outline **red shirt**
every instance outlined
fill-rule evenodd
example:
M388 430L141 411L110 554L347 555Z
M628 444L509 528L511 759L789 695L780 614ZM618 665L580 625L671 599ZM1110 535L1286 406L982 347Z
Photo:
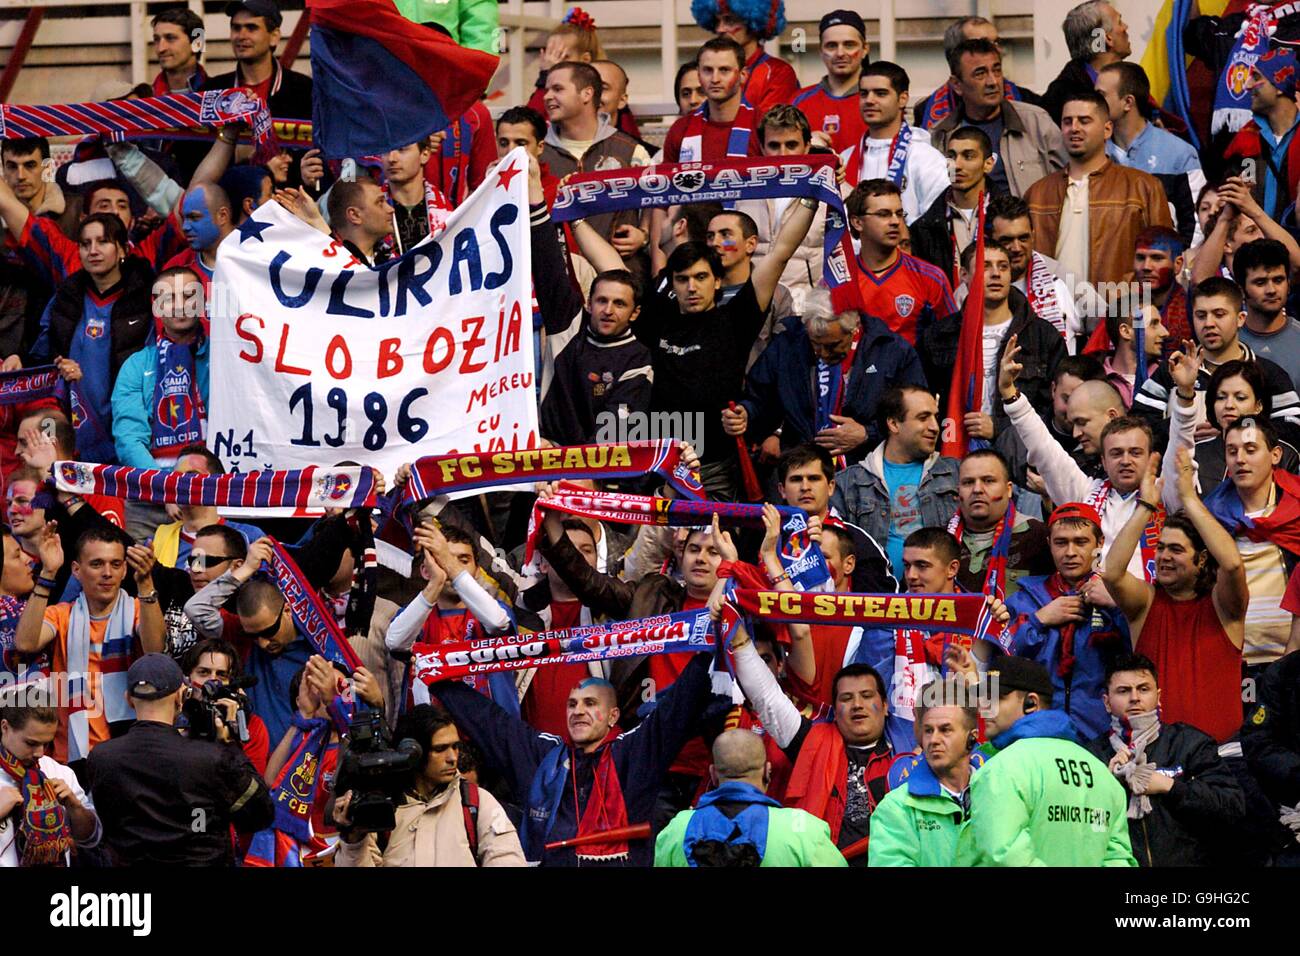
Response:
M442 149L434 152L424 170L426 179L442 191L454 207L464 200L485 178L487 168L496 161L495 128L487 109L481 101L472 106L464 115L469 131L469 142L449 146L445 141ZM459 127L459 121L445 131L449 140L453 139ZM444 156L444 150L451 150L453 154Z
M859 107L859 96L856 89L841 97L833 96L822 81L800 91L793 102L806 116L813 132L821 131L831 136L833 149L837 153L842 153L859 144L867 129Z
M567 739L567 698L574 687L591 675L587 665L575 663L537 667L521 704L521 716L532 728ZM550 604L552 619L551 627L556 630L579 625L582 608L581 601L554 601Z
M705 118L702 122L701 147L703 161L720 161L728 158L728 144L732 123L716 123ZM681 145L691 118L690 116L678 117L667 134L664 143L664 163L679 163ZM750 138L748 156L761 156L761 145L756 129ZM755 121L756 126L760 118L756 110Z
M893 265L878 273L871 271L859 260L858 281L864 311L879 318L915 347L919 319L924 316L930 321L948 316L958 311L948 279L936 266L900 251L899 256Z
M695 655L691 651L673 654L661 654L650 656L648 665L650 678L653 683L652 692L656 695L663 692L675 682ZM702 737L697 736L686 743L668 771L694 776L701 776L705 774L711 761L710 752ZM707 601L686 597L681 611L697 610L706 606Z
M788 62L768 54L760 46L745 64L749 74L743 96L746 102L754 108L756 116L756 127L767 110L779 104L792 102L799 89L797 74Z
M1300 565L1296 566L1289 578L1286 590L1281 601L1281 608L1295 615L1300 615Z
M1157 587L1134 651L1151 659L1156 666L1160 680L1162 721L1166 723L1187 723L1209 734L1222 744L1238 732L1242 724L1241 669L1241 650L1233 644L1221 625L1210 593L1190 601L1173 601L1162 588Z

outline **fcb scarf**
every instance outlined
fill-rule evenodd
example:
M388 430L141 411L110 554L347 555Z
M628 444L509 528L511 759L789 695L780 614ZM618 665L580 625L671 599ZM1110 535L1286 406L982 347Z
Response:
M563 798L565 785L572 779L574 813L578 813L577 782L570 770L577 757L569 746L560 744L543 757L530 785L520 839L527 861L532 865L541 864L547 839L554 825L556 813ZM628 826L623 790L612 757L612 744L618 733L614 732L602 746L594 772L591 792L579 818L575 837L584 837ZM600 862L626 858L629 851L626 841L587 843L574 849L579 861Z
M1242 535L1256 542L1268 541L1294 555L1300 555L1300 477L1276 467L1272 473L1278 496L1272 514L1253 518L1247 517L1237 488L1230 479L1226 479L1203 499L1207 509L1233 536Z
M663 164L632 170L624 169L576 174L560 187L551 214L555 222L564 223L603 213L704 202L729 202L777 198L812 198L826 204L823 280L831 291L837 312L857 307L858 295L850 272L853 255L844 207L835 179L836 156L818 154L801 156L745 158L686 164Z
M1046 261L1040 253L1032 251L1026 279L1026 294L1030 308L1036 315L1053 325L1065 338L1069 335L1056 288L1056 277L1047 266Z
M200 344L189 345L177 343L163 335L156 340L155 373L151 430L151 450L155 457L174 457L178 449L191 443L203 441L206 428L206 411L199 387L195 364L195 354Z
M272 579L284 597L299 635L306 638L320 655L332 663L342 663L350 673L364 666L340 628L332 611L326 607L319 594L310 584L301 570L280 542L271 537L272 555L269 562Z
M1218 134L1221 130L1238 131L1251 120L1250 95L1246 88L1252 67L1261 56L1268 51L1270 38L1276 30L1277 20L1291 12L1291 4L1277 7L1255 4L1248 8L1246 17L1237 33L1227 62L1217 82L1211 124L1211 135Z
M21 867L44 866L65 866L65 856L73 847L74 841L67 812L56 797L52 786L37 763L26 769L17 758L0 745L0 769L9 775L19 791L21 800L16 817L16 833Z
M308 843L313 837L311 815L321 781L320 768L334 728L331 721L325 718L304 718L296 712L291 720L300 735L290 756L276 778L274 793L275 813L273 829L290 836L299 843Z
M1166 515L1164 505L1160 504L1144 528L1139 544L1145 582L1155 583L1155 549ZM1109 498L1112 485L1109 479L1103 479L1098 481L1081 502L1096 509L1098 516L1102 517Z
M763 528L762 506L754 504L690 501L628 494L593 492L577 486L562 484L555 496L537 500L530 520L525 561L530 563L541 531L544 510L554 510L599 520L620 523L676 527L698 527L709 524L713 516L744 527ZM831 577L818 543L808 540L806 515L801 509L778 505L782 518L783 543L778 556L797 590L810 590L820 586Z
M919 125L927 131L950 115L958 98L950 83L946 83L935 91L927 103ZM1023 98L1017 87L1009 81L1004 79L1004 95L1007 100L1018 101Z
M963 593L939 594L871 594L783 591L736 588L728 593L729 606L740 613L778 622L855 625L889 629L906 628L928 633L954 633L1003 643L1002 629L989 612L984 595Z
M581 664L636 656L713 650L715 644L711 619L706 608L626 621L586 625L527 634L508 634L485 637L454 644L415 644L412 648L412 668L417 679L430 686L444 680L559 664Z
M487 453L457 454L422 457L412 464L410 479L402 490L399 505L414 505L439 495L451 492L531 482L565 479L596 479L634 478L653 472L660 475L679 492L693 499L704 499L703 486L681 460L681 450L674 440L658 440L612 444L595 444Z
M175 93L153 97L78 104L0 105L0 138L108 135L111 140L121 140L129 135L174 130L191 130L206 126L221 127L236 122L251 126L257 149L256 161L265 162L276 154L271 118L264 102L252 89L243 86L225 90Z
M817 360L816 369L817 392L816 397L816 419L815 430L819 432L835 426L831 419L832 415L841 416L849 377L862 337L862 330L860 326L854 331L849 352L839 364L832 364ZM848 466L845 455L836 456L836 467L842 470Z
M48 365L0 373L0 406L18 405L44 398L59 395L62 380L55 365Z
M982 594L994 594L999 600L1004 600L1007 580L1007 564L1014 526L1017 519L1014 501L1010 501L1004 518L999 521L994 530ZM948 526L948 532L954 536L960 545L965 532L964 521L959 510L951 520Z
M689 115L679 151L679 163L701 163L706 161L703 155L703 136L708 107L707 101ZM748 157L750 142L753 133L755 115L752 107L742 100L738 113L731 124L728 136L727 157L733 159L742 159Z
M185 506L257 508L287 507L310 508L365 508L374 506L377 500L373 473L366 467L324 469L313 465L301 470L271 471L209 475L198 473L179 474L170 469L144 469L61 460L54 463L52 471L56 487L60 491L83 495L100 495L153 504L175 504Z

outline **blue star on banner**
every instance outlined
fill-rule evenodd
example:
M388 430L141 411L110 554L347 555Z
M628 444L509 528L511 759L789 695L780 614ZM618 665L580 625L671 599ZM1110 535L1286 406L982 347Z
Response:
M237 227L241 237L240 240L241 245L250 238L255 238L261 242L265 241L260 234L270 228L274 224L268 222L258 221L250 217L243 223Z

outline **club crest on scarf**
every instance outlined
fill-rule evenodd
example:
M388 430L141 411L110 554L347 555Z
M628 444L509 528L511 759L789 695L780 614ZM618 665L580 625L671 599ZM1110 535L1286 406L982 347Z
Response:
M332 473L321 476L317 476L315 480L315 492L317 496L335 501L340 501L347 497L352 489L352 481L350 475L339 473Z
M59 464L59 478L68 485L84 485L94 481L93 468L89 465L76 462L64 461Z
M682 170L672 175L672 183L675 188L685 193L694 193L704 186L706 179L704 172L696 170Z

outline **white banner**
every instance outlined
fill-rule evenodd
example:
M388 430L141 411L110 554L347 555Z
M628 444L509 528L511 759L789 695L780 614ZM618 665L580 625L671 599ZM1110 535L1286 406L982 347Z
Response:
M286 469L351 460L378 468L390 480L399 465L425 455L535 447L537 440L526 153L516 148L450 218L443 233L374 270L357 261L341 243L306 225L273 201L262 206L220 245L212 289L210 446L231 470Z

